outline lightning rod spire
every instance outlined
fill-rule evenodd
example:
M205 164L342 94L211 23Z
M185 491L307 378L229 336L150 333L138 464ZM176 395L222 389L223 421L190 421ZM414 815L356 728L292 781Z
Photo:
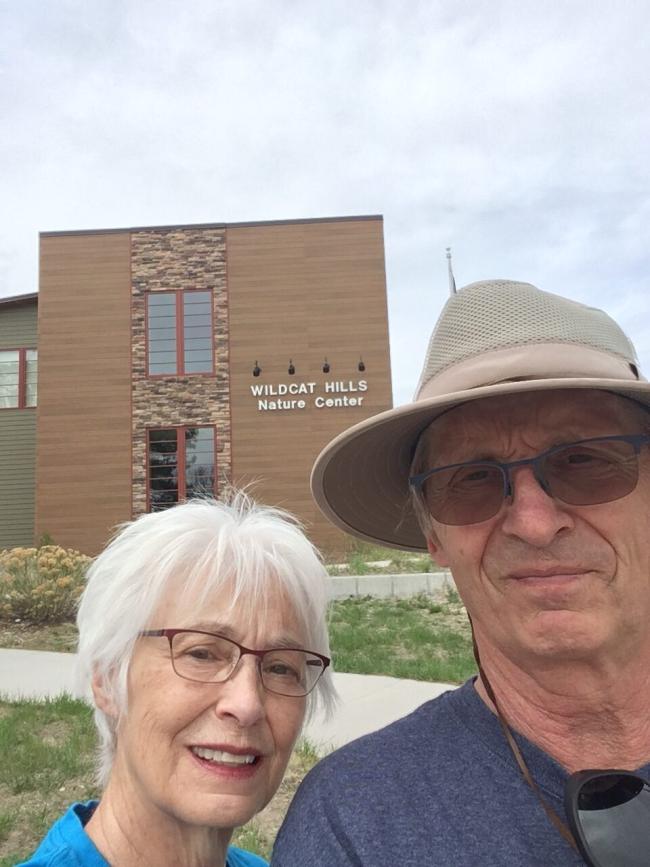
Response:
M451 295L457 294L456 284L453 272L452 265L452 258L451 247L446 247L446 256L448 263L449 290Z

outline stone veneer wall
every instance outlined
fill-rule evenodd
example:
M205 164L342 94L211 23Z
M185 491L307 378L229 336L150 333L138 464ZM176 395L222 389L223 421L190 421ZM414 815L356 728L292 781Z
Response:
M146 511L146 428L185 425L215 425L217 489L229 482L231 474L231 450L229 382L228 296L226 270L226 243L225 228L170 229L134 231L131 236L132 298L132 508L134 518ZM212 289L214 307L215 375L170 376L152 379L147 377L145 333L145 293L150 291L184 289Z

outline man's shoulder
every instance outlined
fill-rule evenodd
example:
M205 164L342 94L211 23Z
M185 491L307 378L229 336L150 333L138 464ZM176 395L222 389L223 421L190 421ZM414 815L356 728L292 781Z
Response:
M448 692L387 727L346 745L315 766L302 783L276 840L272 862L275 867L329 867L333 865L416 865L432 863L450 865L483 864L487 866L567 864L566 844L545 819L532 791L528 790L502 736L497 720L478 696L471 681L459 689ZM527 830L512 835L513 824Z
M388 726L351 742L327 756L312 769L301 783L274 845L272 864L278 867L301 867L305 864L321 866L362 864L375 865L413 863L409 858L404 859L400 841L409 840L413 850L413 843L434 820L434 812L443 801L444 780L463 777L459 768L440 767L451 754L450 739L444 733L452 728L449 719L454 715L449 706L452 693L445 693ZM463 762L462 748L456 757ZM426 817L421 813L426 803Z

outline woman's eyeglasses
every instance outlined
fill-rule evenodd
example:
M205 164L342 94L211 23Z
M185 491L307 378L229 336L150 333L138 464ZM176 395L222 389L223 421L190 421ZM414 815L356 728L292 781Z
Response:
M632 492L637 485L639 472L639 454L642 446L650 442L650 435L619 435L586 439L554 447L534 457L505 463L488 460L464 462L428 470L411 477L408 482L414 490L422 495L433 518L445 525L467 525L487 520L497 514L504 500L513 495L512 470L524 466L532 467L536 480L548 495L570 505L592 505L614 501Z
M243 654L256 657L262 684L267 691L284 696L299 697L308 695L330 663L330 659L318 653L298 648L274 648L263 650L250 649L230 639L217 634L197 630L159 629L140 632L141 637L166 637L169 642L172 667L177 675L188 680L205 683L218 683L226 681L233 674Z

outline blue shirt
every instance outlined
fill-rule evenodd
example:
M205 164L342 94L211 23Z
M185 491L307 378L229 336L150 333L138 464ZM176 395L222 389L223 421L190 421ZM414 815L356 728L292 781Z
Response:
M526 784L505 739L497 719L478 696L470 680L464 686L427 703L408 716L379 731L351 743L327 757L308 774L297 793L275 843L271 867L440 867L582 867L584 863L551 823L533 791ZM559 816L564 819L563 791L568 772L539 748L515 732L516 739L534 780ZM649 766L640 772L647 776Z
M63 816L54 823L32 857L17 867L110 867L109 863L102 856L86 833L84 827L91 817L98 802L90 801L86 803L74 803ZM258 856L234 847L228 847L226 867L266 867L267 863Z

